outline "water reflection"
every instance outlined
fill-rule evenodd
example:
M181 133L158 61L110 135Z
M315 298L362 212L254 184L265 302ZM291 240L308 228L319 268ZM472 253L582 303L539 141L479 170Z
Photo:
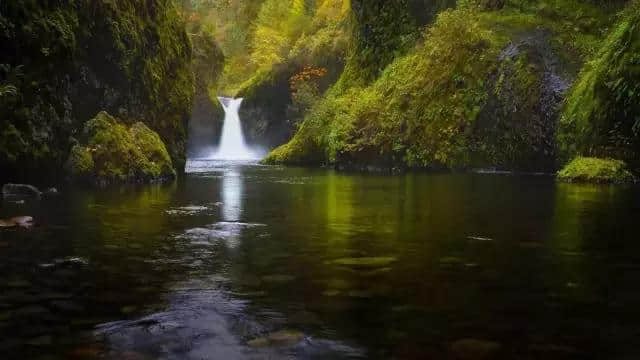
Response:
M635 358L640 352L636 345L640 274L640 242L636 241L640 194L637 189L559 185L549 178L475 175L412 175L389 177L336 173L329 170L295 169L191 160L188 176L172 187L153 186L117 191L103 189L86 193L71 190L52 201L1 210L8 217L18 211L35 216L39 225L28 231L16 229L0 232L0 354L3 359L37 358L44 353L65 359L88 353L104 359L369 358L450 358L449 345L463 338L477 338L502 344L507 359L558 359ZM292 346L273 346L283 341L281 331L291 331Z
M243 182L240 171L236 168L232 168L225 172L223 176L221 189L222 205L222 210L223 220L229 222L236 222L240 221L242 213Z

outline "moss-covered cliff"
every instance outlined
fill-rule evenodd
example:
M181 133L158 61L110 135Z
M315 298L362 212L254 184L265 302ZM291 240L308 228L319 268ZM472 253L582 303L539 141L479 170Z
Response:
M608 157L624 160L636 171L640 168L640 1L635 1L629 5L602 44L601 48L584 67L575 86L567 98L566 105L560 123L557 139L561 160L566 161L577 155Z
M57 175L84 128L84 123L103 110L117 116L126 124L142 122L158 133L164 142L177 170L184 166L187 125L192 105L194 90L194 79L191 67L192 50L181 15L172 0L67 0L45 1L0 1L0 121L0 172L13 180L31 179L36 175L48 174Z
M207 157L216 145L221 133L224 119L224 111L217 98L216 89L224 64L224 55L215 40L213 34L197 21L188 22L188 30L193 46L193 67L196 80L196 88L191 118L189 124L187 152L188 156L194 158Z
M458 1L456 9L442 11L433 25L417 33L409 29L421 29L411 17L402 15L402 9L412 9L413 2L399 0L383 3L353 1L352 7L356 21L353 52L341 79L309 113L291 141L271 153L265 162L297 164L334 164L340 167L404 167L461 169L479 167L531 170L553 170L556 165L556 126L565 95L586 60L595 55L609 29L616 21L615 15L622 4L614 3L607 6L575 0L511 1ZM371 19L384 19L367 21L366 13L359 6L371 6ZM389 38L389 28L396 28L401 36ZM434 13L447 6L443 3Z

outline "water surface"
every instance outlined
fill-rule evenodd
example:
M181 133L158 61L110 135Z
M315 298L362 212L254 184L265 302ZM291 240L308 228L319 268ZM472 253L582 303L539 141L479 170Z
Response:
M3 359L56 359L79 358L128 359L329 359L352 358L388 359L451 358L451 344L464 338L500 344L504 359L631 359L640 355L638 338L640 266L640 244L636 222L640 219L640 192L635 188L557 184L550 177L477 174L451 175L415 174L388 176L337 173L331 170L270 167L234 162L191 161L191 173L175 184L96 190L66 189L57 197L24 204L2 203L0 218L18 215L34 215L37 227L0 231L0 351Z

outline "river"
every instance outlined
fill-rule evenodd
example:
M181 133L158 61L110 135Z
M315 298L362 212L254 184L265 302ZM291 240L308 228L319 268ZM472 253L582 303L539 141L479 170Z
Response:
M190 161L189 174L173 184L123 187L97 190L62 189L61 195L23 204L1 203L0 216L33 215L36 227L0 231L0 351L3 359L290 359L329 359L352 358L385 359L461 358L457 343L497 349L504 359L626 359L640 356L638 331L640 290L639 189L628 187L558 184L551 177L490 174L408 174L392 176L341 173L332 170L270 167L243 162Z

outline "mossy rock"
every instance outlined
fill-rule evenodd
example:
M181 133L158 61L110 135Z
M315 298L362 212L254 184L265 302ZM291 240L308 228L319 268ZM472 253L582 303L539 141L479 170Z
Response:
M635 182L636 178L627 170L627 166L625 162L620 160L582 157L578 157L563 168L558 174L558 179L562 181L571 182L609 183L628 183Z
M73 147L68 162L68 168L74 178L99 183L150 182L173 179L176 175L171 159L164 144L158 134L148 128L145 124L138 122L128 127L119 120L102 111L93 119L86 123L83 134L83 142Z

